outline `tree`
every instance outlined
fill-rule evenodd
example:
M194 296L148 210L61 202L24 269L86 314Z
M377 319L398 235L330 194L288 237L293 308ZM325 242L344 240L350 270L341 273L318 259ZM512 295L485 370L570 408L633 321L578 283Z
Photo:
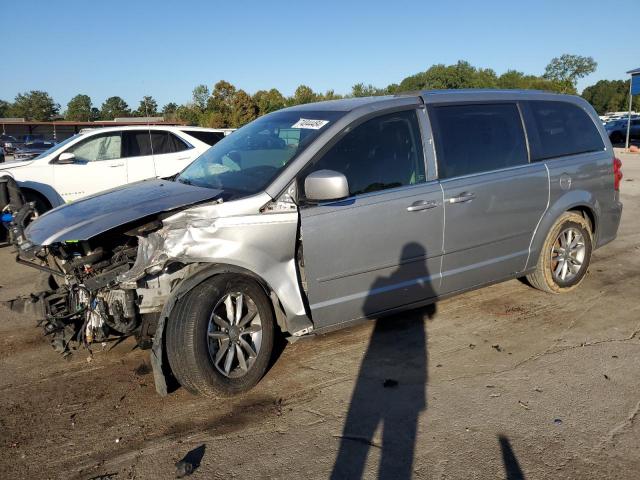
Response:
M554 57L546 67L544 75L545 79L561 82L575 89L578 79L586 76L595 71L597 67L597 62L591 57L587 57L576 55L564 54L559 57Z
M295 105L311 103L317 100L317 96L309 86L303 85L299 85L295 91L293 96L289 99L292 104Z
M33 90L27 93L17 95L10 111L12 116L18 117L22 117L28 120L45 121L51 121L59 112L60 106L53 101L49 94L43 91Z
M192 94L193 104L202 111L206 110L208 100L210 95L209 89L206 85L203 84L196 86L193 90Z
M92 117L92 102L90 96L83 94L78 94L69 101L67 105L67 109L65 113L65 119L73 121L90 121Z
M175 112L175 116L177 120L184 122L190 125L197 125L201 124L201 119L202 113L195 105L191 104L178 106Z
M143 117L147 117L156 116L158 113L158 106L156 100L151 96L144 96L142 100L139 102L139 106L137 110L133 112L136 116Z
M319 97L323 100L334 100L343 98L343 96L339 94L336 94L334 90L332 88L331 90L327 90L324 94L319 95Z
M167 115L175 114L176 110L177 110L178 106L177 104L173 102L168 102L170 103L165 104L162 109L162 114Z
M614 111L625 111L628 109L629 93L629 81L617 80L601 80L594 84L585 88L582 93L582 97L590 103L596 110L599 114L603 114ZM636 96L633 100L632 109L637 111L640 110L640 96Z
M359 83L352 86L351 96L356 97L365 97L369 96L382 95L386 94L385 90L377 88L370 84L366 85L363 83Z
M233 98L236 92L236 88L227 81L221 80L214 85L213 91L207 102L205 121L206 125L213 128L225 128L230 126L232 121L231 117L233 108L232 105Z
M100 118L101 113L99 109L95 107L92 107L91 109L91 113L90 120L93 121L99 120Z
M0 100L0 118L8 117L11 109L11 105L8 101Z
M101 113L100 115L102 120L112 120L118 117L126 117L131 115L130 109L125 101L121 97L117 96L112 96L105 100L101 107Z
M284 97L277 89L274 88L268 91L264 90L259 90L254 94L253 99L258 108L258 114L261 115L267 114L285 107L286 101Z
M238 90L233 97L230 123L231 127L238 128L250 122L256 118L258 114L258 108L251 96L250 96L243 90Z

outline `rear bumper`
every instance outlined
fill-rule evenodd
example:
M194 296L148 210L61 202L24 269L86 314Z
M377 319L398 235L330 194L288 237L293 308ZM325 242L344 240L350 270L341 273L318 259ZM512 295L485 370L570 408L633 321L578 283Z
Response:
M616 200L608 210L602 212L600 220L600 224L598 231L597 241L595 247L597 249L611 242L616 238L621 219L623 204Z

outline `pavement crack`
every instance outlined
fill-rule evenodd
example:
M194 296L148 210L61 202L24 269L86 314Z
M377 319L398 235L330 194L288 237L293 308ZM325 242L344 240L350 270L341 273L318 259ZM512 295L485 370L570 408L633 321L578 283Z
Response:
M599 445L602 449L605 444L613 442L616 436L621 434L628 429L632 427L635 421L640 414L640 399L625 420L613 427L601 441Z

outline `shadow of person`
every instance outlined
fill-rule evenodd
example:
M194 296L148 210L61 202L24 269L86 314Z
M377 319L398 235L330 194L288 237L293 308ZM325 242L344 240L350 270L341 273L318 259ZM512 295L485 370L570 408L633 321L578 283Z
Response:
M349 479L362 477L370 448L381 448L381 454L378 479L402 479L411 477L419 414L426 406L427 362L427 336L423 319L435 316L436 308L434 303L426 307L377 320L366 352L362 361L341 437L341 443L331 476L332 479ZM371 287L363 308L366 315L371 315L380 309L380 292L389 292L397 298L427 299L436 296L429 280L424 248L416 243L409 243L403 248L399 268L388 277L378 277ZM382 442L375 440L374 434L378 428L382 428Z
M504 467L507 480L525 480L524 474L512 449L508 438L502 434L498 437L501 449Z

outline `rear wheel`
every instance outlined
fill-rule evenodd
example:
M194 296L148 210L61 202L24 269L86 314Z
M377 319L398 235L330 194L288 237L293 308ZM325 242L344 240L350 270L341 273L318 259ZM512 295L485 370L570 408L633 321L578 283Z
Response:
M588 269L592 251L592 236L589 223L582 215L574 212L565 212L556 222L548 234L544 244L534 273L527 276L527 280L536 288L551 293L563 293L571 290L578 286L584 278Z
M263 289L252 280L239 275L219 275L198 286L182 298L173 310L168 322L166 334L167 355L174 375L183 386L193 393L200 393L210 396L229 396L249 390L262 378L268 366L274 343L274 319L270 302Z

